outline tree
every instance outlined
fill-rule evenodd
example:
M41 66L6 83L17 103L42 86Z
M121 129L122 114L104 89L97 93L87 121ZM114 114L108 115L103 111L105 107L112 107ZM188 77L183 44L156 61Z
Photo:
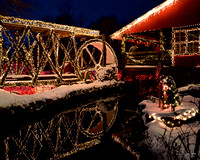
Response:
M177 90L176 85L172 77L170 76L165 76L167 77L162 77L161 80L162 87L163 93L162 98L163 104L163 108L166 108L171 107L173 112L174 110L175 112L175 107L180 106L182 102L182 98L179 96L178 89Z
M62 1L64 2L60 3L57 9L57 15L55 17L51 16L48 16L48 15L43 18L43 21L51 22L59 24L81 27L83 27L84 23L84 22L86 19L85 13L83 12L78 13L80 14L75 15L73 9L73 7L70 1Z
M56 23L61 24L74 25L74 16L73 16L71 3L68 1L69 2L64 2L63 4L59 6L58 11L59 14L56 16L55 21Z
M33 7L32 3L28 0L0 0L0 7L1 5L0 14L3 15L16 16L21 17L21 15L29 15L29 9L33 8Z
M116 16L108 15L110 16L105 16L99 17L101 18L96 21L91 23L88 28L95 29L99 30L101 34L104 34L107 42L109 40L109 36L116 31L121 28L121 25L120 25Z

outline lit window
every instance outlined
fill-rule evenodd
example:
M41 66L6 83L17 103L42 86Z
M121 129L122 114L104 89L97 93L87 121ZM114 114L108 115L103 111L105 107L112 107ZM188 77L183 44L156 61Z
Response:
M174 42L173 40L174 46L174 51L175 55L189 55L200 54L200 28L195 28L197 29L191 29L185 30L187 29L175 30L174 34Z

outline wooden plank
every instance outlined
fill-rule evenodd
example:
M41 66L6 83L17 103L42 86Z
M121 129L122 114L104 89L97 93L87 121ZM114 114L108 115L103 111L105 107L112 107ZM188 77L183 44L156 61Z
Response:
M130 55L132 54L136 55L134 54L155 54L155 55L160 53L160 51L141 51L137 52L125 52Z
M158 56L146 55L144 56L138 56L140 57L132 56L127 56L132 59L137 59L138 60L147 58L148 59L158 59L159 57Z
M32 80L32 77L30 75L9 75L6 77L6 81L25 81L30 80L28 81ZM55 74L49 74L45 75L40 75L38 76L38 80L50 80L57 79L57 75ZM67 74L63 74L62 76L65 81L71 79L76 79L77 77L77 75L76 74L72 74L66 73ZM2 78L1 76L0 80Z

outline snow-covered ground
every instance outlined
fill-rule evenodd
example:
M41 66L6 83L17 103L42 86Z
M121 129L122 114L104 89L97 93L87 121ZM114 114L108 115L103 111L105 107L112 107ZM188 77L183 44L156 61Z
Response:
M159 108L159 101L156 97L152 97L148 100L144 100L139 104L146 106L143 110L144 114L143 118L145 122L145 124L148 128L147 133L147 138L144 143L148 144L151 151L157 155L159 159L189 159L193 158L198 154L198 158L200 158L200 153L199 149L197 154L195 150L196 144L197 134L200 129L200 120L194 117L199 116L199 108L200 98L194 96L188 95L191 91L196 92L200 92L200 85L189 85L178 89L180 93L184 93L183 100L181 106L177 107L175 111L171 113L171 108L165 109ZM148 118L152 119L152 121L147 121ZM174 122L180 122L178 125Z

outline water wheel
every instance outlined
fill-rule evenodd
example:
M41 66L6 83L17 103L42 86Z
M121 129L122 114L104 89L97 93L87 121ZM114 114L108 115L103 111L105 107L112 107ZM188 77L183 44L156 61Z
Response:
M117 74L117 67L118 65L117 58L114 51L110 45L106 42L100 39L91 39L87 41L79 48L77 58L77 66L81 75L83 79L88 79L95 80L97 71L101 69L103 67L112 67ZM105 53L104 51L105 49Z

